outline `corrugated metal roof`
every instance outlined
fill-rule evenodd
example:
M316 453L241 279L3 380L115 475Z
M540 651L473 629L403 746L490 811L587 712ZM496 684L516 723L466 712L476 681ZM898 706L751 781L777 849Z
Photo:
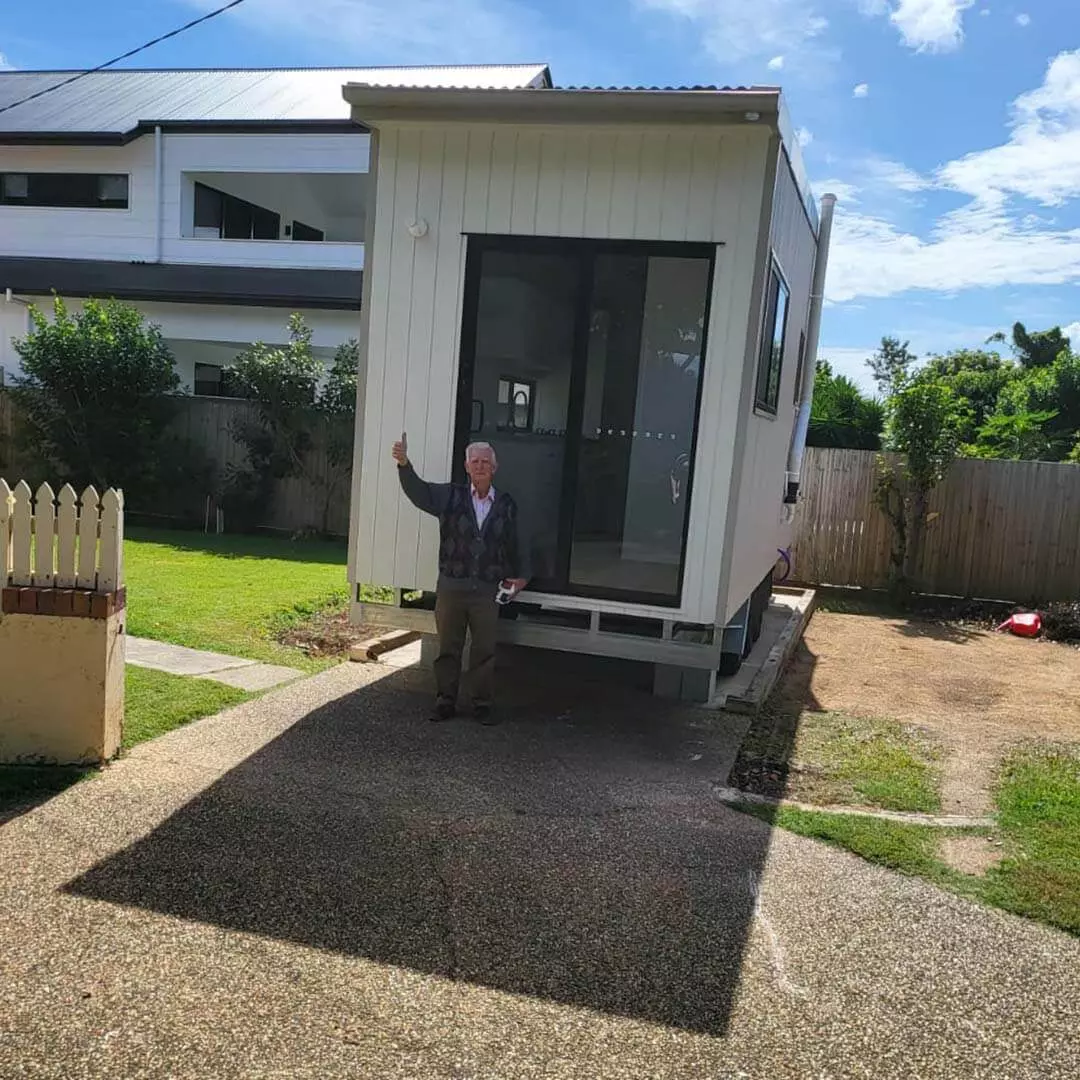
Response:
M344 83L362 83L375 86L508 89L548 85L550 80L546 64L529 65L373 68L168 70L114 70L98 72L0 114L0 133L108 134L122 136L143 125L155 123L349 121L350 108L341 95ZM51 71L0 71L0 108L60 82L76 72Z

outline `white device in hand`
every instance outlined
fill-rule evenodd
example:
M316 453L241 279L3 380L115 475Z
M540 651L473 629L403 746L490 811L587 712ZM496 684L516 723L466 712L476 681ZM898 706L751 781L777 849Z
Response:
M515 594L514 589L508 585L504 580L499 585L495 599L497 604L501 605L505 605L509 603Z

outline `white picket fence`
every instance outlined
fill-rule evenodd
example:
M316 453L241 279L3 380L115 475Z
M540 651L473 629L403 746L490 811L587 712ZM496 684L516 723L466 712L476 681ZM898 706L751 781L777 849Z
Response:
M35 495L24 480L13 489L0 477L0 584L9 586L78 589L110 594L123 586L123 496L121 491L110 488L100 498L94 486L87 487L80 497L70 485L65 485L56 496L48 483L42 484Z

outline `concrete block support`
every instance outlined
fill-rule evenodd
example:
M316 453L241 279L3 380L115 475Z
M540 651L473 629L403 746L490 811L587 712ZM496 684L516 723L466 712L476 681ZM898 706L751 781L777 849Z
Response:
M125 596L123 589L110 593L38 588L4 588L0 616L0 764L98 764L114 756L120 748L124 708Z

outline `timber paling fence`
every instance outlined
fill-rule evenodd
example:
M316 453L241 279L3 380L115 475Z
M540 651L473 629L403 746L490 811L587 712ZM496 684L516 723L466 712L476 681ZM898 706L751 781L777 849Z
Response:
M64 485L56 496L51 486L44 482L34 494L24 480L11 487L0 477L0 587L28 587L50 589L73 589L105 593L115 593L123 584L123 494L110 487L101 497L91 485L78 495L70 485Z
M1044 462L960 459L952 465L945 479L931 494L924 542L913 584L921 592L1027 603L1080 598L1080 465ZM889 583L890 524L873 500L878 455L871 451L811 448L806 451L792 547L793 578L806 583L884 589Z
M255 407L245 400L191 396L179 399L177 413L171 425L171 433L190 441L205 453L213 464L220 480L226 476L230 467L242 468L247 461L245 448L233 435L234 424L255 417ZM309 472L323 484L313 484L302 478L288 478L277 483L272 502L259 524L268 528L292 533L311 528L322 530L326 505L326 484L335 476L322 437L316 432L313 447L307 457ZM19 458L12 441L14 410L10 395L0 390L0 474L16 475L32 473L34 464ZM347 475L330 501L329 513L326 517L326 531L335 537L348 534L350 486ZM154 519L156 507L132 504L127 507L129 515ZM225 520L226 531L230 531L230 522Z

